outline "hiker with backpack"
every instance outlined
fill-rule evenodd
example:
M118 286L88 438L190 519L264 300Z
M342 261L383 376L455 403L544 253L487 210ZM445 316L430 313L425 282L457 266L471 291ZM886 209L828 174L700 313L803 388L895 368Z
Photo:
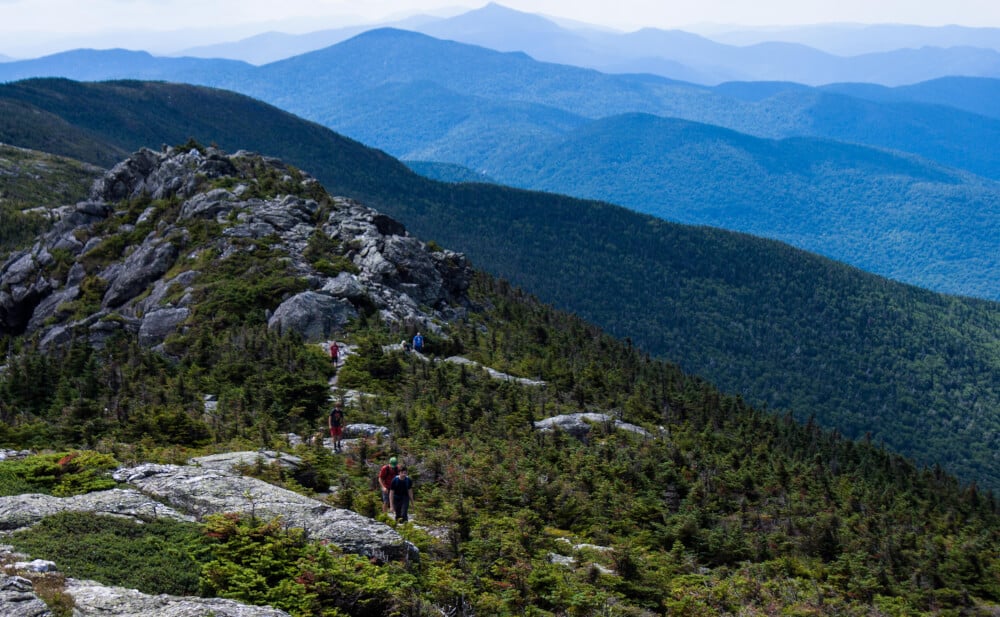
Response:
M335 452L340 452L342 449L341 442L342 438L344 414L341 404L337 403L334 407L329 416L328 422L331 438L333 442Z
M407 467L401 465L398 470L398 474L391 482L389 495L392 513L393 511L397 522L408 522L408 506L414 501L412 485L413 486L412 480L408 475Z
M339 346L336 341L331 343L329 351L332 363L335 368L338 366L339 360L340 350Z
M381 467L378 476L378 481L381 492L383 514L389 511L390 503L389 495L391 484L398 474L397 458L394 456L389 459L389 463Z

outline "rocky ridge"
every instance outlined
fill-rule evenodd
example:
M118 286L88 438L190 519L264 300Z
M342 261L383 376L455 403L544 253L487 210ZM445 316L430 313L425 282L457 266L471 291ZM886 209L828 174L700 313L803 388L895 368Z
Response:
M186 150L167 148L159 152L143 148L96 180L86 201L50 210L57 223L29 249L12 253L0 267L0 335L37 334L43 347L62 344L81 334L98 347L120 331L137 335L142 346L157 347L172 333L183 332L200 292L211 283L204 271L233 256L270 248L299 284L300 290L283 297L268 315L269 328L299 332L307 341L325 341L361 312L377 311L386 321L411 323L426 330L440 331L440 323L464 314L472 269L463 255L445 250L432 250L408 234L401 223L351 200L327 196L314 178L275 159L241 151L231 155L212 148Z

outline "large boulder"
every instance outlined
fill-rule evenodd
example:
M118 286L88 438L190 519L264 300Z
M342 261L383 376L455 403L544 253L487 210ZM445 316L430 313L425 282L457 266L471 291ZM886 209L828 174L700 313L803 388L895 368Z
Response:
M286 469L294 471L302 465L302 457L268 450L260 451L245 451L224 453L197 457L190 460L190 464L204 469L223 470L236 470L244 466L260 464L266 466L277 464Z
M283 332L294 331L300 334L306 341L315 342L330 339L333 334L342 330L351 319L358 316L358 312L348 300L313 291L306 291L293 296L285 301L275 310L268 323L269 328Z
M91 512L99 514L131 518L137 520L156 518L167 518L180 521L193 522L194 518L180 512L134 490L126 489L112 489L82 495L67 497L58 497L41 494L27 494L0 497L0 530L7 531L29 527L49 516L64 512Z
M639 426L623 422L602 413L582 412L578 413L561 415L534 422L534 427L541 432L548 432L559 430L581 439L587 436L594 425L609 425L618 430L623 430L645 436L650 436L649 432Z
M163 242L144 244L127 257L122 268L117 272L117 276L112 279L103 300L103 306L112 308L117 307L140 293L149 285L163 276L173 264L179 255L179 249L171 242Z
M545 386L547 382L540 380L534 380L527 378L513 376L511 375L483 365L470 359L459 356L452 356L445 359L446 362L472 367L483 370L493 379L504 381L513 381L522 385L529 386Z
M249 514L264 518L280 517L288 526L303 528L312 539L329 541L346 551L385 561L415 559L419 554L417 549L405 540L391 527L347 510L334 508L322 502L250 477L244 477L227 470L149 464L117 470L114 475L116 480L129 483L145 494L164 501L171 506L201 519L207 515L230 512Z
M267 606L251 606L232 600L216 598L182 597L162 594L148 595L135 590L106 586L90 581L68 579L65 591L73 598L76 610L81 617L272 617L289 617L289 613Z
M143 317L139 331L139 344L150 348L161 343L170 334L176 332L179 326L185 322L190 313L189 308L164 308L151 311Z

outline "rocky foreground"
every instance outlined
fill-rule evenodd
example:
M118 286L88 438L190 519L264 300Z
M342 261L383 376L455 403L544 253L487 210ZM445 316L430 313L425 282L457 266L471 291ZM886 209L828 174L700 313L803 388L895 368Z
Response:
M35 494L0 497L0 530L7 532L28 527L49 516L66 511L83 511L142 520L159 517L196 522L209 515L230 512L255 515L266 519L279 517L290 526L305 529L311 539L330 542L347 552L361 554L378 561L400 560L411 561L419 558L419 551L390 526L360 515L238 473L215 463L203 467L197 459L190 465L142 465L119 469L114 474L115 479L132 487L97 492L65 498ZM73 599L77 615L111 617L139 616L148 617L277 617L287 613L264 607L252 607L227 600L150 595L131 590L104 586L94 582L68 579L64 589ZM52 614L34 592L32 581L24 576L0 575L0 615L7 617L42 617ZM58 564L41 561L28 561L29 556L17 556L0 547L0 561L12 563L11 571L57 572Z

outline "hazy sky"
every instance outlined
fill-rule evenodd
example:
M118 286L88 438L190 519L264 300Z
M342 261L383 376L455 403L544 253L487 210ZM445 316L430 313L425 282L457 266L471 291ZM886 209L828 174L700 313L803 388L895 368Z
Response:
M0 0L0 54L54 45L53 40L70 35L130 31L165 31L195 28L216 31L222 27L232 40L267 30L299 32L386 20L423 12L455 14L487 4L481 0ZM900 23L930 25L1000 26L1000 0L643 0L504 0L500 4L520 10L577 20L628 31L644 27L677 28L701 24L788 25L832 22L878 23ZM108 36L109 45L129 46L130 42L124 35ZM179 47L195 41L189 34L190 41L178 41Z
M882 23L888 22L930 25L957 24L973 26L1000 26L1000 2L995 0L683 0L505 0L499 3L512 8L580 20L622 29L634 29L645 26L674 27L700 23L761 25L836 22ZM239 22L262 22L299 16L324 18L353 16L357 19L378 20L389 16L444 9L476 8L485 4L485 0L215 0L0 0L0 32L47 31L64 33L127 28L150 29L171 29Z

